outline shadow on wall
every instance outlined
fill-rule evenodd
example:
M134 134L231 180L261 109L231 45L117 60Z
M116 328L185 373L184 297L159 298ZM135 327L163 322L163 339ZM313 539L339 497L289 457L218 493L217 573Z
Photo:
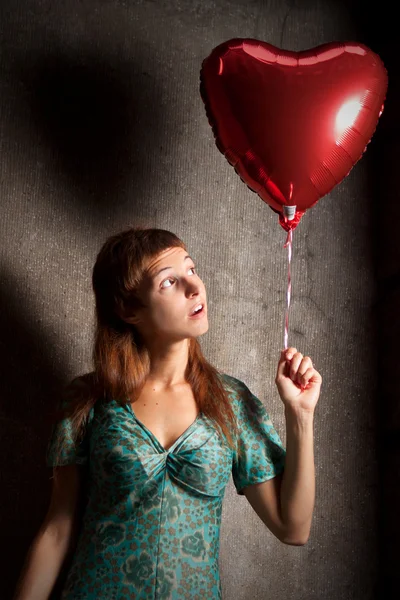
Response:
M3 572L1 584L1 598L11 598L27 550L34 537L47 509L50 491L50 473L44 462L47 439L50 433L51 409L62 385L63 373L57 372L52 355L52 344L41 323L41 319L32 317L41 313L39 306L35 311L34 301L21 289L22 285L4 265L0 263L0 327L1 385L1 420L0 453L2 461L2 489L8 492L2 494L1 509L2 516L1 543L6 557L2 561L8 570Z
M398 541L400 537L400 415L399 410L400 386L397 375L398 367L398 343L400 331L399 307L400 295L400 239L396 229L398 209L398 160L400 149L400 68L398 62L400 51L396 6L387 0L368 6L360 0L351 0L345 3L359 32L358 40L368 46L380 56L387 68L389 80L387 97L384 110L376 133L365 157L368 161L369 188L372 210L372 238L377 295L373 312L376 334L378 385L375 401L379 482L378 548L379 579L374 598L391 600L399 597L400 581L400 553Z
M147 140L149 149L153 148L154 142L163 143L162 135L166 130L161 124L164 117L162 105L162 90L154 75L157 71L156 65L150 74L140 63L149 64L149 55L144 62L139 54L130 62L117 59L113 56L103 56L80 51L79 55L57 48L57 41L49 51L33 51L28 60L16 61L15 76L23 85L25 92L19 99L19 117L30 132L30 144L32 137L47 148L49 161L60 184L76 190L78 197L83 198L89 209L108 211L111 203L134 181L140 190L142 184L148 186L155 174L150 172L152 166L143 152L143 142Z
M8 55L8 83L12 86L14 103L8 109L16 134L11 143L19 146L19 162L32 168L35 143L45 148L53 179L63 186L76 192L70 210L82 211L82 218L99 221L103 214L107 215L128 181L139 188L152 186L146 170L151 168L140 146L146 141L149 149L155 140L164 143L158 132L162 117L161 94L156 80L140 67L140 55L134 63L113 63L113 58L94 56L81 52L79 57L64 55L49 47L47 38L47 49L13 48L16 56ZM2 546L6 551L7 572L3 574L0 590L0 598L11 598L29 547L47 511L51 488L51 472L45 465L44 458L51 427L51 419L55 403L68 376L54 361L54 333L45 329L45 318L41 319L43 307L37 306L24 281L17 280L10 266L0 265L0 306L2 403L1 414L3 433L0 437L0 449L3 462L3 485L8 490L2 499ZM64 574L62 573L51 598L57 598ZM61 357L60 364L68 365L67 346L65 360ZM64 208L60 206L58 211L65 219Z

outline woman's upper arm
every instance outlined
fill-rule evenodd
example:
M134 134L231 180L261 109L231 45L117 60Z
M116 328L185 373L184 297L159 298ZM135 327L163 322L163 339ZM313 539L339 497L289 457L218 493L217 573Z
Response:
M267 526L272 533L281 541L285 543L285 528L281 517L280 500L280 495L282 479L282 472L274 477L264 482L252 484L244 488L244 494L252 507L260 518Z
M85 485L86 473L86 467L78 464L68 464L70 465L58 466L53 467L53 482L49 507L44 520L42 527L46 532L55 536L57 540L64 541L66 537L71 538L75 536L79 523L80 518Z

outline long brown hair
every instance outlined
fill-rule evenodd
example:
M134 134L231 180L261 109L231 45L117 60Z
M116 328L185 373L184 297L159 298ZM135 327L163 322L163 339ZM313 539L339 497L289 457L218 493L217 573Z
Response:
M64 397L70 400L56 417L66 416L70 417L73 437L78 440L84 435L87 418L91 409L100 397L114 399L121 405L133 400L139 396L150 371L150 358L149 353L138 330L118 316L144 306L137 291L146 274L146 265L163 251L173 247L179 247L187 250L186 245L173 233L167 230L137 226L128 228L108 238L98 253L92 275L92 284L95 297L95 312L96 320L93 352L92 356L94 371L74 379L64 390ZM239 453L237 421L228 394L221 380L222 373L208 362L203 354L198 339L190 338L185 379L191 386L199 410L216 423L218 432L224 435L228 445Z

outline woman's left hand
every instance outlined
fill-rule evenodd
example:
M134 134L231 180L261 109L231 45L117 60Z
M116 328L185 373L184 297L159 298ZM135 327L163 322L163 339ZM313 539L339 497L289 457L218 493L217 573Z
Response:
M314 368L310 357L302 355L296 348L291 347L282 351L277 370L275 381L280 396L286 408L302 412L313 413L315 409L319 397L322 380L320 373Z

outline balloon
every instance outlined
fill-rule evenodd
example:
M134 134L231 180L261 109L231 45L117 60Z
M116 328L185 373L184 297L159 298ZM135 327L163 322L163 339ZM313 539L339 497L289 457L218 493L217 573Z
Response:
M286 51L259 40L236 38L219 45L203 60L200 75L200 92L217 146L244 182L279 215L279 222L286 231L296 228L303 214L344 178L362 155L375 130L382 111L387 89L387 72L380 58L364 45L356 43L329 43L301 52Z

